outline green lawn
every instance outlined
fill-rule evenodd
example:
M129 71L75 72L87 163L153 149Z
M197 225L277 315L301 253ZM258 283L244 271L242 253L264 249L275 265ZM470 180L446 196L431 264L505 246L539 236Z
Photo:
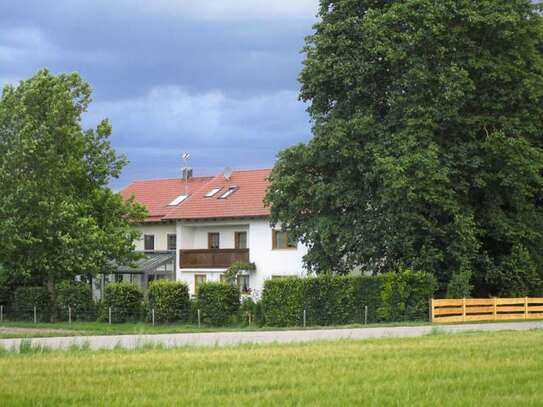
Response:
M39 323L35 324L31 322L21 321L1 321L0 328L6 327L40 329L43 331L39 332L23 333L2 333L0 329L0 338L60 336L83 335L87 336L92 335L148 334L169 333L211 332L224 331L241 331L270 330L303 329L299 327L286 327L282 328L274 327L265 327L240 325L225 327L207 327L203 326L199 329L197 325L183 323L171 324L158 324L154 326L150 324L141 322L133 323L110 324L101 322L75 322L71 324L66 322L54 323ZM425 325L430 324L427 322L404 322L400 323L377 324L363 325L357 324L332 327L333 326L321 327L307 327L307 329L340 328L353 328L379 326L404 326ZM58 330L60 328L63 332L48 332L45 330Z
M357 404L380 405L541 405L543 398L543 349L543 331L475 333L447 335L439 334L418 338L347 341L291 345L249 346L225 348L88 352L84 351L15 354L5 353L0 355L0 392L3 406L76 404L141 406L146 405L303 405L310 404L343 406Z

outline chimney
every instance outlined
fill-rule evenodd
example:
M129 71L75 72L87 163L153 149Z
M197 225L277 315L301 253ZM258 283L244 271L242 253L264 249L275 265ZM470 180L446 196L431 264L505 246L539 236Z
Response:
M182 168L182 179L186 181L191 178L192 178L193 170L191 167L186 167Z

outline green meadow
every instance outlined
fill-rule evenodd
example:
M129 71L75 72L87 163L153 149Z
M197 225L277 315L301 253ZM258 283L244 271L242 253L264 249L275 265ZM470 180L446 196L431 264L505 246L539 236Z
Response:
M3 406L40 405L121 405L140 406L163 405L354 405L513 405L541 405L543 401L543 349L543 330L521 332L442 334L438 333L418 338L325 342L289 345L243 346L227 348L190 348L170 349L144 348L134 351L118 350L94 352L79 350L65 352L37 350L26 347L22 354L0 353L0 392Z

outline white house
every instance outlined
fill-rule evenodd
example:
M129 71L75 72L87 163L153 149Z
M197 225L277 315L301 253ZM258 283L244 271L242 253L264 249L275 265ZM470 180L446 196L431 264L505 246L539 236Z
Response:
M205 281L220 281L222 273L236 260L256 264L256 270L242 273L237 280L242 292L258 297L266 279L288 276L301 276L304 272L302 259L306 252L306 246L290 240L287 233L271 228L268 218L270 212L263 202L268 183L266 179L270 173L269 169L227 172L211 177L192 177L191 170L186 170L184 178L135 181L120 192L125 199L132 197L147 207L149 215L143 224L135 225L141 232L141 239L136 242L136 250L145 252L147 256L134 267L121 267L116 278L136 282L145 288L151 280L158 278L176 279L187 283L192 295L197 292L199 284Z

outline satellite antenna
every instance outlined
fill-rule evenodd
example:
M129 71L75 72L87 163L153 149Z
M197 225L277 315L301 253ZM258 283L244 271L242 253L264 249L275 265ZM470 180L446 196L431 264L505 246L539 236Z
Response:
M224 170L223 173L224 178L228 181L231 177L232 175L232 170L231 168L227 166Z
M188 152L184 152L181 157L184 163L184 166L182 170L182 175L185 181L185 190L184 192L186 196L188 192L188 179L191 173L192 173L192 169L188 166L188 162L191 158L189 153Z

